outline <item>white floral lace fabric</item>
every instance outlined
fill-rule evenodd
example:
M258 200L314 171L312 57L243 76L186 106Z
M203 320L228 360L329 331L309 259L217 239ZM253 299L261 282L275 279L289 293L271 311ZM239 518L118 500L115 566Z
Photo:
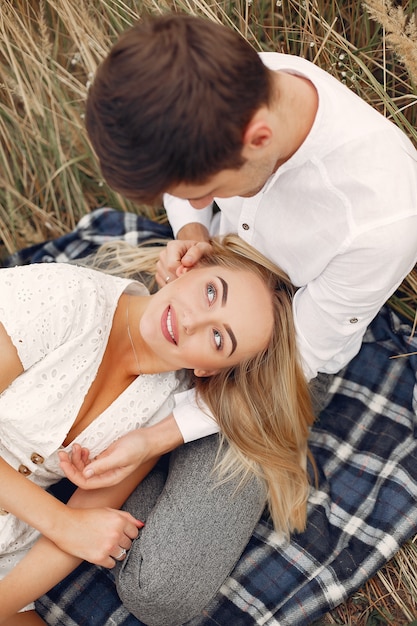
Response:
M115 309L120 295L126 290L147 294L146 288L142 285L84 268L59 263L32 265L0 270L0 319L16 347L25 371L0 395L0 455L13 467L45 489L64 476L59 466L58 452L80 409L85 396L97 373L107 342ZM173 394L180 382L174 372L140 376L95 420L73 441L89 448L92 456L97 455L113 441L131 430L155 423L169 414L174 406ZM0 517L0 577L4 576L24 555L38 536L37 532L10 514L4 513Z

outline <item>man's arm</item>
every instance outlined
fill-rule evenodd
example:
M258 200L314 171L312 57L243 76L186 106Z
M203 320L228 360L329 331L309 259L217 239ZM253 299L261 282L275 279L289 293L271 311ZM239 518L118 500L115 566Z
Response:
M383 305L413 267L417 260L417 217L411 217L403 220L376 228L360 235L351 243L350 248L346 253L337 255L317 278L298 290L295 295L293 309L299 351L303 358L304 371L308 379L315 377L318 372L335 373L344 367L359 351L365 331Z

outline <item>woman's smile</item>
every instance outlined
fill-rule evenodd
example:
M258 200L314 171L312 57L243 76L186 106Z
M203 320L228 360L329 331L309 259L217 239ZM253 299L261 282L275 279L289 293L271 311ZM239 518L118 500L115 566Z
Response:
M162 316L161 323L162 333L170 343L178 344L178 333L175 313L174 309L169 305L165 310Z

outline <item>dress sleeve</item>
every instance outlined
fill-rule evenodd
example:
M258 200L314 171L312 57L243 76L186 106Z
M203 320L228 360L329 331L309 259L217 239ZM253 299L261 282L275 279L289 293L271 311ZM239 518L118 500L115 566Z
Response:
M101 278L101 274L85 268L81 268L70 264L36 264L0 270L0 319L17 350L24 369L27 369L66 342L84 333L88 327L98 326L97 315L108 308L104 281L112 277Z

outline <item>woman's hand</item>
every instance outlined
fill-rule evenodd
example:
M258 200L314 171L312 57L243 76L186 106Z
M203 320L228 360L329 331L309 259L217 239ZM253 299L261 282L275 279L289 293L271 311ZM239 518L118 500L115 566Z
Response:
M161 287L165 286L170 280L174 280L182 273L195 265L203 256L211 251L211 245L206 241L188 240L176 240L170 241L160 254L156 269L156 282Z
M93 460L89 461L89 451L75 443L70 456L67 452L60 452L60 465L67 478L77 486L87 490L108 487L119 483L126 478L142 464L150 459L149 451L146 439L145 428L127 434L114 442L104 451Z
M89 451L74 443L71 456L64 452L60 452L61 467L68 479L78 486L85 490L89 490L112 486L118 484L133 472L147 463L154 461L162 455L183 444L184 440L173 415L170 415L154 425L132 431L114 442L103 452L93 460L89 461Z
M132 542L138 535L138 530L144 526L142 522L136 519L128 512L105 508L83 509L67 507L67 510L60 523L60 527L52 538L56 545L65 552L93 563L108 568L113 568L117 560L122 560L125 555L124 550L128 550L131 546Z

